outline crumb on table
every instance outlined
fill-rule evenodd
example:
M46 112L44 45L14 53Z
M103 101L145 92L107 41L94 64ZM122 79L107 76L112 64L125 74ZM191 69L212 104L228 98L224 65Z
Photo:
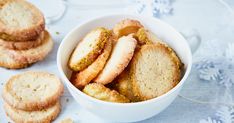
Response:
M73 123L73 120L70 118L66 118L64 119L59 123Z

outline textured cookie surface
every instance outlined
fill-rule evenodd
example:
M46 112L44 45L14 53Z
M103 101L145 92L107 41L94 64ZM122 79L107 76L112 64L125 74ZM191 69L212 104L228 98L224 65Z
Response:
M4 104L4 108L6 113L14 122L19 123L49 123L53 121L58 115L61 109L60 107L60 103L58 101L56 104L46 109L45 109L38 111L27 111L16 109L12 107L6 103Z
M137 32L135 36L136 36L138 40L138 44L141 45L147 44L151 44L159 42L162 43L162 41L154 34L150 31L145 29L146 28L140 28Z
M132 33L136 33L137 32L139 28L143 27L140 22L136 20L126 19L124 20L123 20L116 24L113 29L113 33L114 33L116 37L120 38L122 36L126 36Z
M86 85L84 89L83 88L83 92L90 96L100 100L111 102L125 103L130 102L129 99L128 99L124 96L120 94L116 91L114 90L110 90L110 89L105 87L104 85L96 83L92 83L87 85Z
M79 43L73 52L70 58L68 65L72 70L76 71L80 71L84 69L94 62L95 60L101 53L107 40L109 39L110 35L108 30L104 28L96 28L86 35Z
M134 95L140 97L141 100L145 100L153 98L161 95L167 92L171 89L180 81L181 73L180 69L181 63L179 59L176 55L174 51L165 45L160 43L152 45L143 45L142 47L134 56L131 63L131 75L133 86Z
M110 38L111 39L106 42L103 52L102 51L102 55L101 53L93 63L83 70L77 73L75 72L73 72L71 79L71 81L76 87L81 89L82 88L94 79L103 68L111 52L112 48L112 39Z
M132 83L130 76L130 72L127 68L118 76L116 84L114 85L114 89L118 91L118 92L126 97L132 101L130 102L136 102L141 100L137 99L139 98L135 96L133 92Z
M132 59L136 45L137 45L137 41L130 35L128 36L124 36L118 39L118 40L114 46L111 54L110 57L107 62L104 68L100 73L93 81L103 84L107 84L111 82L123 71L130 61Z
M12 77L8 80L4 87L3 92L3 98L8 104L17 109L25 110L29 111L36 110L40 110L48 107L55 104L61 95L63 91L63 85L60 81L59 78L52 74L51 74L44 72L24 72L26 73L19 74Z
M42 44L36 47L26 50L13 50L5 48L1 46L0 47L0 66L7 68L16 69L23 68L29 65L38 61L40 61L44 59L49 53L52 50L53 46L53 41L51 37L47 31L45 33L44 41L43 39Z
M25 50L33 48L38 46L43 42L44 38L44 32L42 32L36 40L28 41L23 41L17 42L11 41L7 41L3 39L0 39L0 46L4 47L5 48L16 50Z
M44 29L45 27L45 23L43 15L35 6L24 0L0 0L0 38L5 40L8 41L22 41L35 40Z

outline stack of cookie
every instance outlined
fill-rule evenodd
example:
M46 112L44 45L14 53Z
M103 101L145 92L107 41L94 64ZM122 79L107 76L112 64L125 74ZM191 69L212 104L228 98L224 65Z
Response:
M63 85L60 81L55 75L43 72L24 72L26 73L19 74L12 77L8 80L4 86L2 95L4 100L4 108L7 115L15 122L26 123L24 122L43 123L48 123L55 119L58 115L61 109L59 99L63 92Z
M44 17L40 10L33 5L23 0L1 0L0 3L0 66L3 67L13 69L17 69L26 67L34 63L44 59L52 49L53 45L52 39L49 33L45 29L45 22Z

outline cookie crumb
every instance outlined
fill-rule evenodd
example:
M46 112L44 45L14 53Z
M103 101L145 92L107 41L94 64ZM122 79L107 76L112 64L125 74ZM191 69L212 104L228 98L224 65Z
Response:
M69 118L66 118L64 119L59 123L73 123L73 120Z

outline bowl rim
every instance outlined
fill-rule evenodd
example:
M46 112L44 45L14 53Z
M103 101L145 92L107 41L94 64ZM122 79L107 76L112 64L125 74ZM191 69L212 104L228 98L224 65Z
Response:
M191 70L192 64L192 56L191 49L189 45L187 40L185 39L183 35L178 32L175 28L163 21L153 17L140 15L130 14L124 14L117 13L113 14L108 14L100 16L92 17L88 19L84 19L82 22L77 25L70 31L69 31L63 39L59 46L57 54L57 65L58 69L63 81L65 81L65 83L69 91L69 93L77 93L84 98L89 101L91 101L97 103L101 103L106 105L115 106L136 106L143 105L147 104L154 103L165 98L169 95L170 95L182 86L187 78ZM80 90L75 87L69 80L66 76L62 68L60 58L62 50L62 46L64 45L66 41L70 36L73 33L79 28L83 25L94 22L96 20L104 18L114 17L116 16L124 17L128 18L132 17L137 18L149 18L153 20L159 21L161 23L165 25L171 30L173 30L176 34L176 35L180 36L183 40L182 40L188 49L188 64L184 74L182 78L177 85L167 92L162 95L159 96L148 100L138 102L128 103L120 103L103 101L90 96L84 93ZM74 92L70 92L74 90L76 91ZM69 89L71 88L72 90Z

